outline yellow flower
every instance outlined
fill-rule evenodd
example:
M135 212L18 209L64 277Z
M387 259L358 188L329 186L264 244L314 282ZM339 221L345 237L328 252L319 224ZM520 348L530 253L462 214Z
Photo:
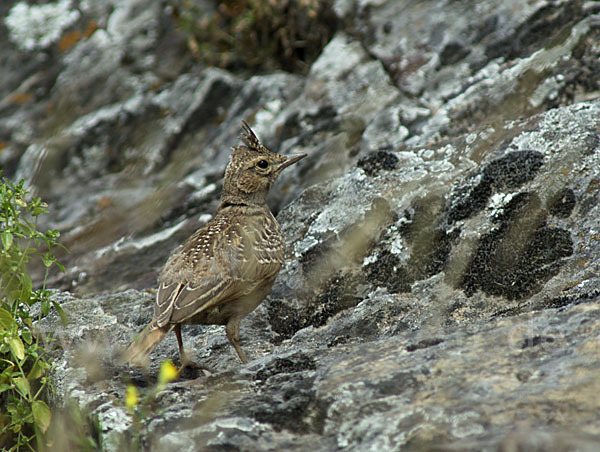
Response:
M164 384L168 383L178 377L178 372L175 366L170 360L166 360L161 363L159 375L159 384L163 385Z
M125 402L127 407L131 412L139 402L138 392L137 387L131 384L127 386L126 391L126 395Z

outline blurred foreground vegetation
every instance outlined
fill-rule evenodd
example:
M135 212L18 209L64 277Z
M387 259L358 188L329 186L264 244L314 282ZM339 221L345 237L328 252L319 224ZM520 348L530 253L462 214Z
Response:
M304 74L336 31L336 17L332 10L333 0L263 0L227 1L170 0L177 25L187 34L189 47L194 56L208 65L222 67L230 70L247 69L263 71L280 70Z
M58 244L59 233L55 230L39 231L37 225L38 216L47 213L47 205L38 198L30 196L22 181L16 185L3 178L0 182L0 397L0 449L12 451L41 449L43 445L43 436L48 429L52 419L51 412L47 404L47 397L50 390L48 375L51 365L48 349L51 343L49 338L40 337L33 323L49 313L53 305L65 323L65 316L60 306L51 299L46 284L49 269L55 265L64 271L51 252ZM40 288L34 290L32 281L27 271L27 266L37 260L42 262L46 272Z

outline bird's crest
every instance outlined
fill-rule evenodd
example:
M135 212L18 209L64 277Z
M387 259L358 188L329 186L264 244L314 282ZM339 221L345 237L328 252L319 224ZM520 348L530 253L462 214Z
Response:
M260 141L256 135L247 123L246 121L242 120L242 126L243 132L239 137L246 146L236 146L232 148L234 153L249 150L265 154L272 154Z

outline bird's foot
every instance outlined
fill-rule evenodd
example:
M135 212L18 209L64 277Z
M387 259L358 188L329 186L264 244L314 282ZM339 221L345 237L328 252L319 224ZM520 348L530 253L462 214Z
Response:
M187 369L191 370L195 375L193 378L200 376L198 371L202 372L204 376L208 376L213 374L213 371L207 367L196 363L187 358L188 357L184 355L182 358L182 363L181 367L177 370L176 378L181 378L183 372Z

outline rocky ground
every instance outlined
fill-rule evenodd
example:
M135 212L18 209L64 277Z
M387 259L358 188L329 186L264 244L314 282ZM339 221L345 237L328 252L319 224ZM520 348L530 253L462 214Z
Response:
M57 337L54 408L66 414L55 428L57 450L82 450L78 439L106 450L217 450L597 451L600 446L600 203L600 2L588 1L334 1L337 30L305 75L276 72L248 74L204 66L192 57L184 34L174 25L172 8L160 1L58 1L39 5L3 2L0 41L0 164L6 177L24 178L51 206L47 226L59 228L70 253L60 257L67 273L53 275L51 283L70 320L65 329L52 314L40 326ZM288 242L287 262L267 300L242 323L242 344L252 362L241 366L221 327L185 326L182 333L196 360L212 369L212 374L191 371L156 394L156 382L160 361L178 356L174 335L157 348L147 373L120 365L114 357L150 319L156 276L172 249L215 213L230 147L236 145L242 118L249 122L266 145L279 153L306 152L309 156L283 173L270 200ZM135 385L146 401L135 414L124 403L126 385Z

